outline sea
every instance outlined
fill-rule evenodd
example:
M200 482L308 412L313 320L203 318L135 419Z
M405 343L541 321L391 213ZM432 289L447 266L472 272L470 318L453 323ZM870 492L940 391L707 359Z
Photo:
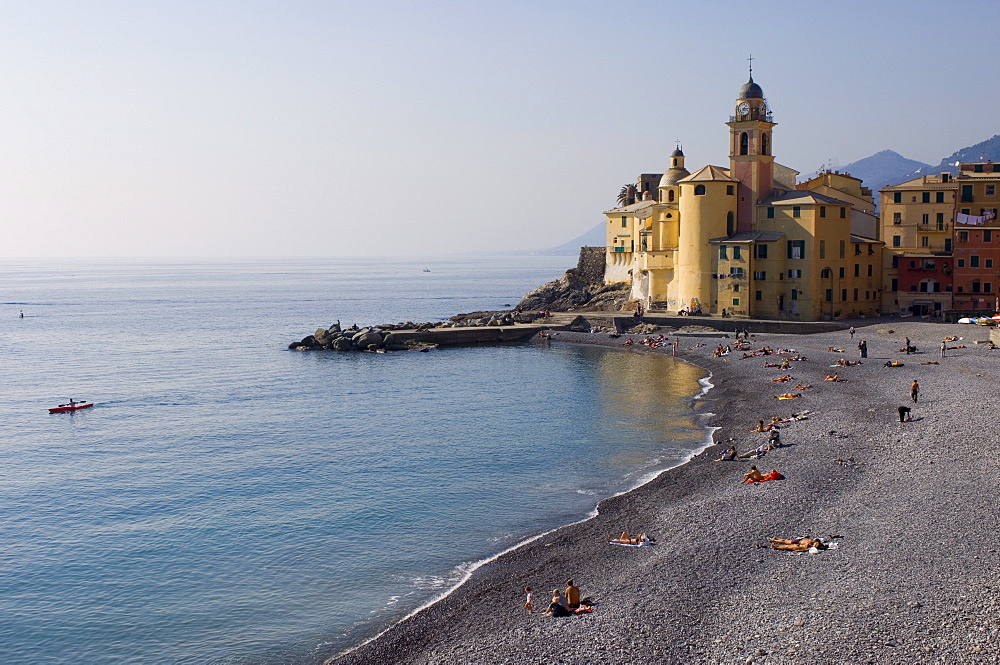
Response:
M423 259L123 260L5 260L0 263L0 457L0 664L120 664L313 665L356 645L452 590L485 560L553 529L589 517L601 499L634 488L704 449L708 437L694 406L704 372L671 358L579 345L534 342L380 354L292 351L287 346L322 326L444 320L456 313L512 307L528 291L573 267L571 257L477 257ZM49 415L48 408L72 399L95 401L93 409ZM519 608L520 589L511 589L512 612Z

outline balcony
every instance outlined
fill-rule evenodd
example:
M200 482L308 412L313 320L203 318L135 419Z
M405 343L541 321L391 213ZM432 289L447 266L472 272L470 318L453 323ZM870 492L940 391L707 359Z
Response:
M645 252L638 254L639 269L643 270L674 269L674 251L663 252Z
M928 232L950 232L950 224L944 224L942 228L939 228L936 223L934 224L917 224L917 231Z

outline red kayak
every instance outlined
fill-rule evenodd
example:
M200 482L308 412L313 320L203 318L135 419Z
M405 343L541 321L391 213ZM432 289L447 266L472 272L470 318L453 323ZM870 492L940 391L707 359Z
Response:
M53 408L49 408L49 413L54 413L72 411L88 408L94 406L94 403L77 403L73 404L64 404Z

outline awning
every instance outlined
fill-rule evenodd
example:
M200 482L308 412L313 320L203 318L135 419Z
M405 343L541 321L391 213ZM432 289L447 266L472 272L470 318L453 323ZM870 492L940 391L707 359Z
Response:
M932 304L933 304L937 301L925 299L916 299L911 302L914 304L921 305Z

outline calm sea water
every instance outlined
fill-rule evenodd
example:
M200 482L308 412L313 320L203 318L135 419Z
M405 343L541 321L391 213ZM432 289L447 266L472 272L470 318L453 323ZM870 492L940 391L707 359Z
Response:
M565 256L416 262L274 261L203 263L141 262L6 262L0 266L0 350L3 360L0 514L0 659L1 663L197 663L238 664L315 663L377 632L455 585L476 563L541 532L587 516L600 498L625 490L704 447L705 436L689 408L701 372L672 360L585 347L522 345L449 349L427 353L349 354L292 352L285 347L321 325L443 319L454 313L502 307L570 267ZM87 411L49 415L46 409L71 397L98 402Z

